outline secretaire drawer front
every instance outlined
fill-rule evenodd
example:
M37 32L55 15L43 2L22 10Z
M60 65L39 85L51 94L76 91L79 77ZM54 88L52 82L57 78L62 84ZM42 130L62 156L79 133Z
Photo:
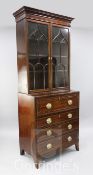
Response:
M70 110L56 114L48 115L46 117L44 116L40 118L41 117L37 117L37 123L36 121L37 125L37 129L38 127L39 129L43 127L49 127L53 125L63 123L61 122L67 121L67 122L71 120L72 119L79 118L79 109L73 109L75 110Z
M61 110L74 108L78 108L79 106L78 93L73 93L75 94L69 94L71 95L65 94L67 95L59 95L55 97L46 97L38 98L37 103L37 114L40 115L44 115L46 113L50 113Z

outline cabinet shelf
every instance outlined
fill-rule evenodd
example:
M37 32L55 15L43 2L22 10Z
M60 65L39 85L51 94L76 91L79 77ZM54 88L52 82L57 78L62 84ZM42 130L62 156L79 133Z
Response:
M55 41L52 41L52 44L67 44L67 40L66 42Z
M51 57L58 58L68 58L68 56L66 55L61 55L63 56L58 55L54 55ZM48 55L36 55L28 54L28 56L33 57L48 57Z
M68 56L62 55L64 56L57 55L53 55L53 57L58 58L68 58Z
M39 55L28 54L28 56L33 57L48 57L48 55L41 55L43 54Z
M47 72L46 73L49 71L42 71L44 70L40 71L30 71L29 69L30 74L32 72L36 73L40 73L45 72L43 73Z

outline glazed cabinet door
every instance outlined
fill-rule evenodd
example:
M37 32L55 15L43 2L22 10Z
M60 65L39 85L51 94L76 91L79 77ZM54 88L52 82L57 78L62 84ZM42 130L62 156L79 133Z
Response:
M51 45L52 49L51 53L52 65L52 87L55 88L68 88L69 86L69 30L68 28L64 28L60 26L61 27L57 26L52 26L52 35L51 39L52 37Z
M29 72L28 78L29 76L29 90L36 90L34 91L41 90L47 90L51 89L64 88L64 89L69 88L69 30L68 28L64 28L61 26L54 26L54 24L51 28L51 25L37 22L28 22L28 53L29 69L28 74Z
M29 90L43 90L48 89L49 85L48 84L48 76L49 68L48 64L49 52L49 34L48 30L49 28L47 24L38 23L34 22L28 22L28 52L29 70L29 86Z

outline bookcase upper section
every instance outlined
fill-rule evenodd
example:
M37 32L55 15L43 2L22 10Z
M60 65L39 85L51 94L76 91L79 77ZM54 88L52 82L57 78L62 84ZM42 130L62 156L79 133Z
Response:
M39 91L37 92L46 91L70 90L70 32L69 27L70 29L71 22L74 18L69 17L52 13L24 6L17 11L13 14L16 20L16 26L17 48L17 52L18 74L18 92L25 93L31 93L34 91Z

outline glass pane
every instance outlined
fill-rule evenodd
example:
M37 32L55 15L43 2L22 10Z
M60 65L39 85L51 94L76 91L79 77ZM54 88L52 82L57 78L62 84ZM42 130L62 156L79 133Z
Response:
M52 62L53 78L53 88L62 87L67 87L69 84L68 67L68 29L66 29L59 27L53 27L52 30Z
M44 89L48 88L48 26L44 24L29 22L28 27L28 49L29 63L29 67L30 73L29 77L30 81L30 90L40 89Z

